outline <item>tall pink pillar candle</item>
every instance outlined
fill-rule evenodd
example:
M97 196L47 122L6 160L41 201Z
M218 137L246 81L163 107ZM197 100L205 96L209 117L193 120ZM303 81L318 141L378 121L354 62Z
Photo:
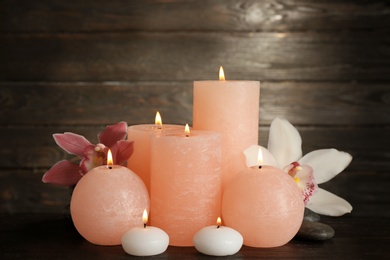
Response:
M237 172L246 168L243 152L247 147L258 143L259 108L260 88L260 82L256 81L194 81L194 88L193 113L193 129L215 131L222 133L222 190Z
M222 215L226 225L238 231L244 237L244 245L254 247L275 247L284 245L292 239L298 231L303 221L304 207L303 197L301 192L294 180L288 174L277 168L270 166L262 166L262 168L254 167L250 167L238 174L226 187L223 194L222 205Z
M127 137L129 141L134 141L134 151L130 158L128 159L127 166L129 168L137 174L141 178L150 194L150 142L151 136L160 134L160 133L164 132L178 129L182 130L184 126L176 125L167 125L165 124L160 126L151 124L143 124L139 125L128 126L128 137Z
M221 141L220 134L215 132L201 131L191 131L187 138L184 133L170 134L164 134L160 136L156 136L152 138L151 184L151 219L152 225L160 228L167 232L170 238L170 245L177 246L193 246L193 237L197 231L206 226L212 225L220 214L221 192Z
M150 205L148 193L145 186L140 178L126 167L115 165L109 167L105 166L101 166L91 169L77 184L72 195L70 207L72 219L75 226L78 231L85 239L94 244L101 245L120 245L122 235L131 228L142 225L142 216L144 209L148 209Z

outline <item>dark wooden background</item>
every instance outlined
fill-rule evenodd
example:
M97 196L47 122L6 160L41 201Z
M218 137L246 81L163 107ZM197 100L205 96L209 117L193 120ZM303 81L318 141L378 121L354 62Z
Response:
M53 133L69 131L85 135L93 143L97 142L96 135L107 125L124 120L129 124L152 123L157 109L161 111L164 123L192 123L192 84L194 80L216 79L219 66L224 66L227 79L261 80L260 144L266 145L270 121L276 117L286 118L298 128L302 136L304 153L321 148L335 148L349 152L355 158L347 170L323 186L351 202L356 216L390 215L390 137L390 5L387 1L371 0L319 0L268 0L262 1L236 0L180 0L100 1L96 0L68 1L44 0L34 1L2 0L0 7L0 213L60 213L69 201L69 191L65 188L41 183L42 174L59 160L70 157L56 145L52 137Z

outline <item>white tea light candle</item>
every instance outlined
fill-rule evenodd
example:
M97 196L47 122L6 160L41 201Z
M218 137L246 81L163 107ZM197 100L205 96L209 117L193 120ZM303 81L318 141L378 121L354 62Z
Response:
M236 253L241 249L243 242L243 238L241 234L235 230L231 228L225 226L221 226L221 220L222 219L218 218L217 225L205 227L196 233L193 239L194 244L196 249L200 252L207 255L218 256L223 256L232 255Z
M146 226L147 220L147 211L145 210L143 214L144 227L136 227L129 230L122 236L122 246L126 253L136 256L150 256L160 254L166 251L169 243L169 237L166 232L156 227Z

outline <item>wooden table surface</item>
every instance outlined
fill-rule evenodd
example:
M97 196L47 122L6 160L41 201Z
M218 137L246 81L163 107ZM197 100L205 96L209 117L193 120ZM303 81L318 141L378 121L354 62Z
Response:
M0 215L0 259L127 259L132 257L124 252L121 246L96 246L83 239L74 228L70 221L61 215L49 214L19 214L15 215ZM332 239L322 242L312 242L294 239L284 246L273 248L253 248L244 246L237 254L229 257L218 257L218 258L241 259L253 259L257 258L272 259L276 258L295 259L309 258L314 259L390 259L390 218L356 217L352 214L338 218L322 217L321 222L331 225L335 230L335 235ZM213 258L197 252L194 247L169 247L165 253L149 258L156 259L194 259Z

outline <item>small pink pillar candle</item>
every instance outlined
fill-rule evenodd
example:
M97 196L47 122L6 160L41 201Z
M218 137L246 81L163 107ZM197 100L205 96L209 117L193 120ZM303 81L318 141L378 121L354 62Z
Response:
M241 233L244 238L244 245L254 247L275 247L284 245L292 239L298 231L303 221L304 205L302 194L294 180L286 173L277 168L270 166L262 166L260 170L259 167L250 167L236 175L233 179L227 186L224 191L222 202L222 214L226 224Z
M72 219L75 226L78 231L85 239L94 244L101 245L120 245L122 235L132 227L142 225L142 215L144 208L149 209L149 197L145 186L140 178L126 167L114 165L108 166L100 166L91 170L79 181L74 190L72 195L70 207Z
M221 141L220 134L215 132L201 131L192 131L186 134L183 131L174 133L166 133L152 138L151 185L151 219L152 225L160 228L167 232L170 238L170 245L177 246L193 246L193 237L195 233L205 226L212 225L220 214L221 196Z
M130 158L128 159L127 166L129 168L137 174L141 178L150 194L150 140L151 136L167 131L182 129L182 126L178 125L171 125L167 124L163 125L161 117L159 112L156 112L155 124L145 124L129 126L128 129L128 135L127 139L130 141L134 141L134 151Z
M221 80L217 81L194 81L194 88L193 115L193 129L215 131L222 133L222 183L223 189L233 176L245 168L245 158L242 152L251 145L258 143L259 108L260 88L260 82L256 81L225 81L221 74Z

